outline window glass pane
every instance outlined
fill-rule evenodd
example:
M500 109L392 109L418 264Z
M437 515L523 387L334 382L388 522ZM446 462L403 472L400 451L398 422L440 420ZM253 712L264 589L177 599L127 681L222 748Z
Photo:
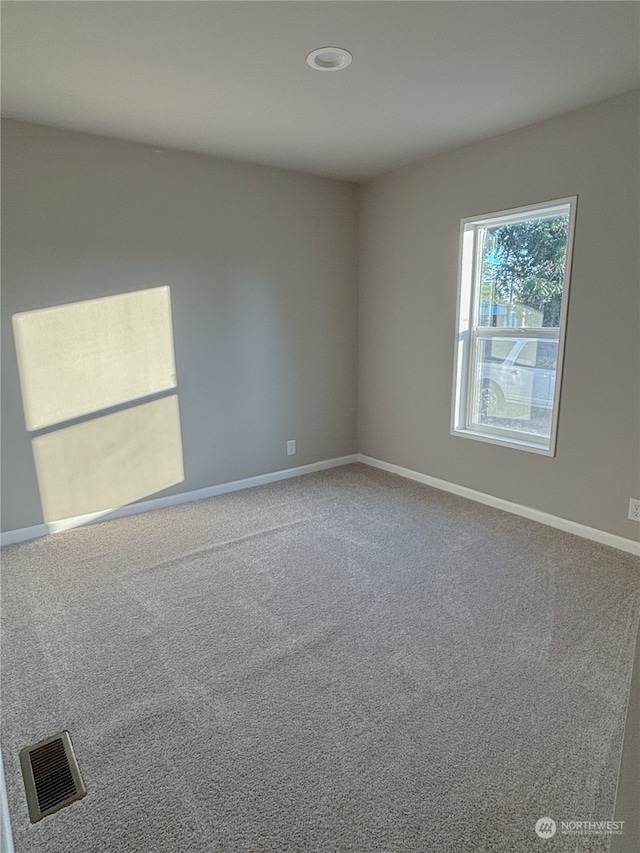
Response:
M470 426L486 427L517 433L527 433L535 440L550 439L555 386L558 340L493 337L483 336L477 338L473 358L474 368L471 392Z
M508 221L480 229L481 246L478 317L477 322L478 327L505 327L522 328L559 327L564 279L569 218L568 214L541 217L512 222Z

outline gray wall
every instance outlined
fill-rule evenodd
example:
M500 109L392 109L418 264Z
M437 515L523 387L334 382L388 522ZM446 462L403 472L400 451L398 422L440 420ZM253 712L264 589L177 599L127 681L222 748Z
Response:
M149 147L3 120L3 259L2 352L3 531L39 524L42 519L29 437L24 426L10 322L15 312L164 284L171 284L186 480L166 493L186 491L357 451L619 535L637 539L638 525L626 519L629 497L640 497L638 198L638 95L633 93L504 136L441 155L370 181L359 188L359 234L353 185L286 171L170 151L157 155ZM551 458L450 436L459 218L575 194L579 196L565 367L556 458ZM298 456L285 456L287 438L298 439ZM358 242L360 277L359 329L356 284ZM359 403L359 449L356 434L356 399Z
M639 178L638 93L632 93L522 130L420 162L366 183L359 190L360 300L359 447L364 454L631 539L640 533L638 524L627 519L629 497L640 497L639 312ZM460 218L578 194L575 246L556 458L451 436L450 429Z
M42 517L29 435L25 430L11 325L13 313L166 284L171 288L186 480L162 495L190 490L356 452L357 309L355 187L350 184L281 170L168 151L158 155L149 147L3 120L2 479L3 531L40 524ZM286 457L286 439L298 441L298 455Z

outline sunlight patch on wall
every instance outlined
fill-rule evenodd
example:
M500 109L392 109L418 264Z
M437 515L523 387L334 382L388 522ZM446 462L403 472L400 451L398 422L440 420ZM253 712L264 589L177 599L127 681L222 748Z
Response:
M26 424L29 431L42 428L176 387L176 375L169 286L162 286L145 290L19 313L13 316L13 324Z
M173 395L41 435L33 439L33 449L45 522L49 523L90 513L113 510L184 480L178 401L177 396Z
M177 386L169 286L160 287L20 313L13 316L13 323L27 430L46 430L31 440L44 520L52 533L85 524L111 511L184 481L184 475L178 398L174 393L97 417L96 412L173 389ZM82 422L63 424L82 417Z

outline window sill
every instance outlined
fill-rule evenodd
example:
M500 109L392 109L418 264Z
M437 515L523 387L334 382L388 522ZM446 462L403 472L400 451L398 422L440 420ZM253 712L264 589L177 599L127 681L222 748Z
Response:
M451 435L472 439L517 450L522 450L551 457L555 456L555 452L554 441L550 440L549 445L540 444L525 438L515 438L511 436L503 436L490 432L486 432L475 429L465 428L467 429L455 428L451 430Z

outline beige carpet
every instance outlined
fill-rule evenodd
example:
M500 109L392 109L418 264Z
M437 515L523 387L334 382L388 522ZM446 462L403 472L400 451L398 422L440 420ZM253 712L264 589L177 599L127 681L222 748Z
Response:
M608 837L562 836L560 820L611 820L640 602L640 572L637 558L363 466L351 466L11 546L3 550L2 744L17 853L291 853L298 850L325 853L518 853L528 851L607 851ZM35 825L29 823L18 761L19 749L62 729L70 730L88 791L86 798ZM533 830L541 816L552 816L559 824L555 838L543 842Z

